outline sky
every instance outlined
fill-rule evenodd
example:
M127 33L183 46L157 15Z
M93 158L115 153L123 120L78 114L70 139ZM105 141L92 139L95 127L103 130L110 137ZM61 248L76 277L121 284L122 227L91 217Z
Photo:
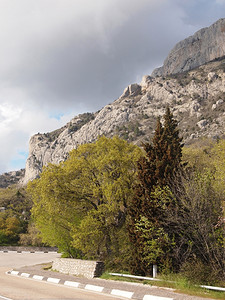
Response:
M0 174L6 172L24 168L29 149L29 138L36 133L50 132L66 124L72 117L85 112L94 112L117 99L129 84L141 81L143 75L151 74L153 69L162 65L170 50L181 40L193 34L199 29L209 26L219 19L225 17L225 0L49 0L0 0L0 138L1 142L0 153Z

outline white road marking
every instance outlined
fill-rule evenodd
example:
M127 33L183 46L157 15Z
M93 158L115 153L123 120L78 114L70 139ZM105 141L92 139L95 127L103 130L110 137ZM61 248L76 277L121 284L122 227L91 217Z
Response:
M24 277L28 278L30 275L31 274L25 273L21 273L21 276Z
M50 276L47 280L47 282L55 283L59 283L60 279L56 278L51 278Z
M104 288L104 287L94 285L88 284L85 286L85 289L92 291L102 292Z
M111 292L112 295L125 297L131 299L132 295L133 297L133 292L130 292L121 290L113 289Z
M39 280L43 280L44 277L39 275L33 275L33 279Z
M13 300L13 299L2 296L0 296L0 299L7 300Z
M145 295L143 298L143 300L173 300L173 298L163 297L151 295Z
M64 285L74 287L78 287L80 283L71 281L66 281L65 280Z
M19 271L11 271L10 274L14 275L18 275L19 273Z

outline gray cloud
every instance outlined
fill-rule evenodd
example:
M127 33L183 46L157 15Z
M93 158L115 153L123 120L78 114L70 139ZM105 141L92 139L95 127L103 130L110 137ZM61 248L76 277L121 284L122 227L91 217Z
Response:
M182 1L178 0L174 0L174 1L178 7L179 6L185 13L183 20L184 24L190 25L189 24L202 28L203 27L207 27L220 18L224 18L225 17L224 13L225 11L225 1L223 0L211 0L213 1L205 0L184 0Z
M11 84L25 90L31 99L51 108L53 103L61 109L81 107L93 110L100 107L120 95L127 84L134 81L143 74L151 72L152 68L161 63L174 43L190 32L181 22L183 11L177 6L171 5L171 1L156 0L150 1L124 1L108 0L108 5L103 5L103 1L95 1L100 5L86 10L70 1L71 8L63 3L64 15L57 22L58 13L57 8L55 13L41 15L40 7L37 7L36 18L32 19L30 14L35 14L34 3L25 1L27 5L27 13L24 21L21 25L21 17L24 12L20 7L20 13L16 14L14 24L19 26L17 32L12 28L12 36L6 39L6 45L18 34L15 42L13 54L7 56L6 61L16 61L12 66L9 62L9 68L0 73L0 79L7 79ZM50 12L52 1L46 1L45 9ZM82 3L80 0L74 3ZM89 5L92 1L86 1ZM74 11L74 17L70 10ZM69 19L65 18L69 13ZM57 1L58 5L63 2Z

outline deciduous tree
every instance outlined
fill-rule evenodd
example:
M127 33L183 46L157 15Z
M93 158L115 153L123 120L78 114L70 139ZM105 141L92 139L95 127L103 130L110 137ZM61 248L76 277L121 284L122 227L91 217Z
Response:
M69 158L64 162L57 166L51 165L45 168L40 178L29 184L29 192L31 193L34 203L32 213L37 226L40 230L44 241L52 245L56 245L72 256L77 256L77 251L74 255L72 249L79 249L86 258L106 259L110 257L112 259L118 257L120 250L120 244L125 242L120 240L121 232L125 225L128 203L133 195L133 188L136 178L136 161L140 158L141 152L140 148L116 137L110 139L105 137L101 137L94 143L81 145L70 153ZM123 234L123 238L127 238L127 235Z

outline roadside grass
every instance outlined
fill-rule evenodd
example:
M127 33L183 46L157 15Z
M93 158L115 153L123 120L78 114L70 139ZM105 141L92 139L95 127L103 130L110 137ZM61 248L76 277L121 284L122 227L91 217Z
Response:
M175 292L189 295L203 297L203 298L220 299L225 299L225 292L223 292L208 290L199 286L193 284L184 277L178 274L172 274L165 276L166 275L157 277L157 279L161 279L159 281L143 280L124 277L117 276L113 276L106 272L104 273L103 273L101 277L102 279L111 280L115 280L127 282L133 282L138 283L165 288L170 288L174 290Z
M122 281L127 282L131 282L140 283L144 284L144 282L138 279L129 278L125 277L115 276L110 275L108 272L106 272L102 274L100 278L102 279L111 280Z
M52 263L43 263L42 265L42 269L45 270L51 270L52 266Z

